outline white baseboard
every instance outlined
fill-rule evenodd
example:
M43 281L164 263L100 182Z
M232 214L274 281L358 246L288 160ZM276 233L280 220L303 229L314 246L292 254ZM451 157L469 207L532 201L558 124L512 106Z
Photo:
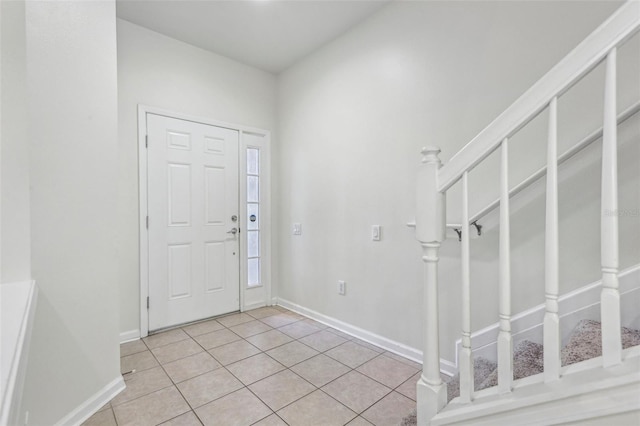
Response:
M119 376L108 384L63 418L56 423L56 426L80 425L98 411L103 406L107 403L123 390L124 390L126 386L122 376Z
M120 333L120 344L140 339L141 337L140 331L139 329L135 329Z
M560 315L562 344L565 344L578 322L585 319L600 321L600 305L601 281L597 281L559 297L559 309ZM621 296L622 325L633 328L640 328L640 314L637 309L640 304L640 264L626 269L619 274L619 285ZM528 340L538 343L543 343L543 321L545 310L545 305L541 304L512 317L511 327L514 343ZM496 343L499 330L499 324L495 323L472 334L472 345L474 356L480 356L496 362ZM456 363L451 365L457 371L457 364L458 354L461 349L461 339L456 341Z
M345 322L309 309L279 297L276 304L336 329L349 335L357 338L418 363L422 365L422 351L363 329ZM441 359L441 370L444 374L451 375L455 374L455 365L445 360Z

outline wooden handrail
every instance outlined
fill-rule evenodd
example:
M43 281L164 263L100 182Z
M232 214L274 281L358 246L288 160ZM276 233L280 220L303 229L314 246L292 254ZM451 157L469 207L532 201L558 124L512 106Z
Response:
M464 172L472 169L498 148L505 138L509 138L534 118L548 105L552 98L559 97L602 61L612 49L622 44L640 30L640 2L630 0L625 3L609 18L519 98L505 111L451 158L451 160L440 169L438 175L438 191L443 193L459 180Z

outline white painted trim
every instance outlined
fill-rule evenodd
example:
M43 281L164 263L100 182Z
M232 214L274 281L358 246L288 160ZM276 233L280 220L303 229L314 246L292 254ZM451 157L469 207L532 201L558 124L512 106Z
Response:
M139 329L133 329L135 330L131 330L124 332L120 333L120 342L121 344L140 339L141 338L141 334Z
M245 305L243 310L241 311L243 312L255 309L261 308L267 306L267 304L263 302L256 302L256 303Z
M503 139L511 136L524 126L547 106L553 97L559 97L600 63L605 56L614 48L621 45L640 29L640 1L627 1L611 16L519 98L506 110L458 152L438 171L438 192L444 192L458 180L464 171L469 171L482 161L496 149Z
M148 214L148 196L147 191L148 183L146 141L147 128L146 115L151 109L138 105L138 140L139 184L139 263L140 285L140 298L139 302L140 314L140 335L145 338L148 334L148 311L146 305L146 301L149 294L148 281L149 260L148 231L146 227L146 218Z
M487 425L515 425L562 424L630 412L638 410L638 395L640 391L640 347L636 346L623 351L623 359L622 364L608 368L602 368L603 358L599 357L579 363L566 366L561 369L561 379L550 384L544 382L544 375L540 374L515 381L513 391L507 395L500 395L495 387L476 392L474 401L469 404L460 404L457 397L429 422L433 425L458 424Z
M0 289L0 299L19 295L20 301L13 300L9 309L0 308L3 313L2 318L3 329L4 333L0 333L0 357L9 357L8 375L0 390L0 425L15 424L20 423L22 397L26 375L30 344L38 298L39 290L34 280L4 284ZM14 328L9 333L6 328ZM14 335L15 340L7 338ZM11 308L21 307L16 309Z
M268 157L263 166L267 167L265 175L268 179L264 186L265 210L262 214L264 219L265 227L264 239L270 242L271 236L271 182L270 151L271 135L270 131L248 126L229 123L204 117L190 115L155 107L139 104L138 108L139 192L139 245L140 271L140 337L148 337L148 311L146 307L146 300L149 294L148 289L148 270L149 266L148 247L148 231L146 227L146 219L148 211L147 195L147 154L145 145L147 130L146 116L148 113L235 130L239 132L239 149L247 151L242 139L243 133L251 133L265 136L265 144L264 148ZM271 251L267 250L263 259L263 266L266 266L265 281L265 304L271 299ZM246 190L242 186L242 182L246 188L246 179L241 170L247 166L240 164L239 173L240 196L239 201L241 208L246 202L246 195L242 196ZM239 307L240 311L248 309L244 306L244 299L246 288L242 283L243 264L241 259L240 292L240 300ZM240 247L246 247L246 232L240 232ZM239 222L246 230L246 218L242 214ZM243 158L240 154L238 161Z
M55 424L57 426L80 425L94 414L107 403L122 391L126 386L122 376L118 376L99 391L86 400L79 406L64 417Z
M585 319L599 320L599 307L601 287L601 281L597 281L568 293L560 296L558 300L560 309L562 344L570 336L571 332L580 320ZM524 340L530 340L542 344L543 335L542 328L545 306L541 304L513 316L511 325L514 343ZM625 313L637 312L630 295L634 292L640 291L640 263L622 271L619 276L621 294L628 296L621 298L622 307L623 325L625 325ZM481 356L487 359L495 361L495 346L499 328L497 322L472 334L472 345L474 356ZM459 338L456 342L456 363L452 366L457 369L458 354L461 349L461 342ZM638 324L626 324L626 326L634 327ZM631 306L625 306L625 301L630 302Z
M363 329L358 327L299 305L282 298L278 298L276 304L304 316L336 329L349 335L367 342L408 359L422 365L423 354L421 350L409 346ZM456 371L455 364L441 358L440 363L440 368L441 372L450 376L454 375Z

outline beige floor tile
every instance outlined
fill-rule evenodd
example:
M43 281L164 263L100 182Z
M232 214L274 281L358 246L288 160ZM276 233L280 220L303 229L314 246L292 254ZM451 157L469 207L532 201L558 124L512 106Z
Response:
M400 423L403 418L416 408L416 403L413 401L396 392L392 392L362 414L365 419L377 426L396 425Z
M316 387L289 370L285 370L281 372L268 377L249 386L249 389L273 410L276 411L310 393L317 389Z
M187 357L165 364L164 368L171 379L176 383L178 383L221 367L221 364L214 359L211 355L205 352L203 352Z
M350 368L324 355L321 354L302 362L290 368L291 370L298 374L316 386L320 387L349 372Z
M108 409L102 410L97 412L84 422L81 426L117 426L117 425L113 411L110 407Z
M355 413L320 390L314 392L291 404L276 413L290 426L340 426L344 425L357 416Z
M309 318L306 318L300 321L314 326L322 330L323 330L329 327L328 326L324 324Z
M351 342L347 342L324 353L325 354L350 367L355 368L374 358L379 355L378 353L355 343Z
M260 319L261 321L270 326L276 328L280 327L299 321L299 319L293 316L288 313L282 313L275 315Z
M279 417L275 414L271 414L273 415L267 417L260 421L254 424L253 426L287 426L287 424Z
M167 422L163 423L162 422L162 426L202 426L202 424L193 411L190 411L186 413L172 419Z
M354 337L351 341L367 348L379 353L383 353L386 351L385 350L379 347L369 343L363 340L355 338Z
M272 329L271 327L259 321L255 320L230 327L229 329L240 336L246 338L258 334L263 333Z
M229 330L225 329L193 337L203 348L208 350L222 345L236 341L241 339L239 336Z
M319 352L297 341L293 341L268 351L267 354L287 367L290 367L314 356Z
M119 426L136 425L156 425L171 419L189 411L189 406L176 388L172 386L114 407L114 412Z
M286 334L295 339L298 339L317 332L321 330L320 329L310 324L300 321L293 323L279 328L279 332L280 331Z
M276 315L281 313L282 312L272 307L262 307L264 308L260 308L248 311L246 313L257 319L265 318L266 317Z
M220 368L180 383L177 386L191 406L195 408L235 391L243 387L242 383L226 370L222 368Z
M300 343L301 342L321 352L323 352L333 348L347 342L347 340L335 334L324 330L319 332L309 335L300 339Z
M188 339L153 349L152 352L160 363L164 364L202 352L203 352L203 348L192 339Z
M126 388L111 400L113 406L118 405L173 385L170 379L162 368L159 366L150 369L141 371L125 376L125 380Z
M283 307L278 305L275 305L271 307L278 310L281 312L292 312L286 308Z
M197 415L203 422L205 426L220 426L224 424L226 426L248 426L272 414L271 410L253 394L245 388L210 403L195 410Z
M276 373L284 369L282 365L265 354L259 354L233 364L228 365L226 368L241 381L246 385L251 384L266 377Z
M137 340L121 344L120 347L120 356L122 357L145 351L148 349L142 340L139 339Z
M213 320L206 321L190 325L182 328L185 332L191 336L196 336L223 329L225 327L218 322L219 321Z
M347 426L372 426L372 424L362 417L359 416L347 424Z
M149 336L143 339L146 345L151 349L152 349L182 340L190 338L183 330L179 329L174 329L168 331L155 334Z
M325 329L326 330L337 335L346 339L347 340L352 340L353 338L353 336L333 328L329 327Z
M322 390L348 407L357 413L361 413L393 390L355 371L352 371L325 385Z
M216 320L221 324L226 327L230 327L247 322L255 320L255 318L245 313L237 313L239 314L234 314L219 318Z
M416 389L417 381L419 380L421 372L418 372L398 387L397 386L396 391L413 400L417 402L417 387Z
M253 336L247 338L246 340L255 346L264 351L280 346L293 340L293 339L277 330L273 330Z
M100 408L97 412L98 412L111 408L111 403L109 402L107 403Z
M244 340L240 340L235 342L216 347L210 350L209 353L214 356L215 359L223 365L227 365L260 353L261 351L257 348Z
M137 372L158 366L159 364L156 359L150 351L142 352L127 356L121 358L121 373L126 373L131 371L135 369Z
M383 354L388 357L404 363L415 368L419 370L422 370L422 364L419 363L406 358L388 351L387 351Z
M418 372L418 370L408 365L382 355L368 362L357 368L358 371L391 388L395 388L407 380Z

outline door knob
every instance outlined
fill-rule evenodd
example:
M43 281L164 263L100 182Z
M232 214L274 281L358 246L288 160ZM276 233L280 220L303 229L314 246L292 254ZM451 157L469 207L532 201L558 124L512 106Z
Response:
M234 235L238 232L237 228L233 227L235 228L233 228L229 231L226 232Z

